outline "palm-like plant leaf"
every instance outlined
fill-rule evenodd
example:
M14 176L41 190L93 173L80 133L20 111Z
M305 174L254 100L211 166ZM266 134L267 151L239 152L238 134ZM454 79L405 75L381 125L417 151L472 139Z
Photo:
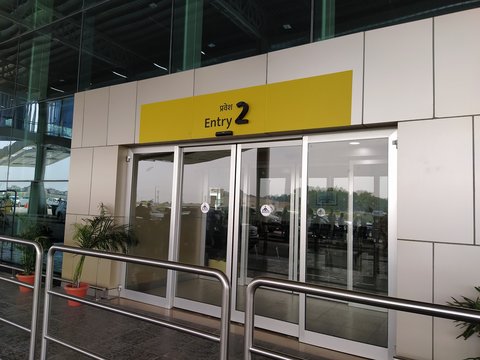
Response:
M113 216L107 214L106 208L103 203L99 204L101 214L90 219L83 219L83 223L74 225L74 242L81 248L114 252L119 252L126 253L129 247L135 245L137 241L136 237L129 225L121 224L116 224ZM75 268L73 279L73 285L78 286L79 284L85 258L83 254Z
M459 327L460 329L464 329L462 333L457 336L457 338L463 337L466 340L471 336L475 334L480 337L480 323L475 323L455 321L457 322L456 327ZM463 301L452 297L453 302L448 302L449 305L454 306L476 310L480 310L480 299L479 295L475 300L469 298L465 296L462 296ZM475 287L476 291L480 293L480 286Z

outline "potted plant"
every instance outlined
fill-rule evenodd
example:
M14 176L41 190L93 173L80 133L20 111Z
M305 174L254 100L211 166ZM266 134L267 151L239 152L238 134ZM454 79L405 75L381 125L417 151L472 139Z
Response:
M82 223L74 224L74 228L73 239L77 246L84 249L99 250L114 252L120 251L126 254L128 247L136 244L137 240L131 228L128 224L116 224L113 216L108 213L104 204L100 202L99 206L100 210L100 214L91 218L83 219ZM73 276L72 283L65 286L65 291L69 294L81 297L86 296L89 285L80 281L84 267L85 255L81 255L75 267ZM69 306L80 306L79 302L69 301Z
M460 328L460 329L464 329L462 333L457 336L457 338L463 337L465 341L471 336L475 334L480 338L480 323L473 323L457 321L458 322L456 326ZM471 299L465 296L462 296L463 301L452 297L453 302L448 302L449 305L461 307L476 310L480 310L480 298L478 295L475 299ZM476 291L480 293L480 286L477 287L473 287L477 290ZM480 357L478 357L474 359L480 359Z
M33 285L34 284L35 274L34 274L36 259L35 249L30 245L17 244L16 247L20 252L20 264L22 268L21 272L16 274L16 278L20 281ZM48 249L51 245L50 235L51 231L48 227L42 224L37 224L33 225L29 225L24 232L19 235L23 239L35 241L41 245L44 251ZM32 289L22 286L19 287L20 292L30 292Z

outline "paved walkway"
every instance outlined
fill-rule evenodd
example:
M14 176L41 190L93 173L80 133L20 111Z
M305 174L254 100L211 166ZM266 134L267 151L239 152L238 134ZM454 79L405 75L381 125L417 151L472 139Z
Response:
M142 360L174 359L187 360L218 359L219 344L210 341L143 321L102 310L86 305L75 308L69 307L64 299L53 297L49 326L49 335L57 337L93 352L104 358L119 360L129 359ZM104 301L124 309L133 309L139 313L185 325L189 325L201 330L206 330L218 334L219 320L179 310L169 310L120 299L103 300ZM261 331L255 335L261 339L257 344L279 351L283 351L303 359L335 360L342 359L356 359L350 356L298 343L295 339ZM30 327L32 293L20 293L16 285L0 281L0 317ZM30 334L4 322L0 322L0 360L28 359L29 335ZM229 348L229 359L236 360L243 359L243 326L232 324ZM47 358L51 360L60 360L91 359L86 356L49 341L47 349ZM40 352L40 335L37 344L37 359ZM40 330L43 315L41 310L39 325ZM258 356L254 359L264 359Z

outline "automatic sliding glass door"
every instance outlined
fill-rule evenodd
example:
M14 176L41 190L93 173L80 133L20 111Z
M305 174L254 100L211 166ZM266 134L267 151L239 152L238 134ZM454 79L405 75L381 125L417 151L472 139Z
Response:
M170 229L172 198L172 190L174 166L174 151L151 154L139 154L134 157L136 174L133 186L131 217L131 223L139 240L138 244L129 251L130 255L147 257L159 260L168 260L170 237ZM139 295L140 293L157 297L165 298L167 293L167 270L158 268L133 264L127 264L126 269L125 287L130 297L145 300L145 296Z
M235 146L206 147L191 149L183 149L182 154L182 162L181 209L178 248L178 262L209 267L219 269L230 277L231 245L231 239L233 199L233 176L234 166L233 162ZM215 279L184 273L177 273L175 305L181 307L214 315L217 310L210 306L220 306L221 296L221 287Z
M356 138L351 140L327 136L311 138L307 142L308 148L306 203L304 262L302 277L307 282L326 286L385 295L389 295L389 220L391 216L389 202L389 160L394 147L389 136L378 137L372 132L355 134ZM365 307L352 303L332 301L312 296L306 296L304 306L304 338L308 342L319 343L327 341L339 344L339 350L346 345L337 340L344 339L356 343L359 351L368 357L385 357L389 342L388 333L389 315L385 310Z
M299 141L289 142L239 145L237 157L237 189L236 196L238 217L236 222L235 241L235 253L236 265L234 269L234 283L235 309L237 313L244 311L245 289L252 278L259 276L269 276L284 279L298 280L298 269L300 185L302 147ZM257 314L269 319L281 320L298 325L298 294L259 289L258 296L262 298L258 303Z
M246 287L256 276L267 276L378 294L391 294L392 256L390 243L395 239L395 202L390 200L395 191L394 166L395 162L394 130L380 130L345 134L327 134L306 137L301 140L179 148L159 153L135 155L136 175L133 185L132 221L140 238L139 246L132 249L132 254L216 268L225 272L232 284L232 320L242 322ZM257 291L256 306L257 326L299 337L301 341L326 346L372 358L384 358L391 340L389 329L391 322L387 311L283 291L262 288ZM167 306L174 306L215 316L219 315L220 287L216 281L202 276L182 273L167 278L167 271L128 265L126 272L126 289L132 293L167 299Z

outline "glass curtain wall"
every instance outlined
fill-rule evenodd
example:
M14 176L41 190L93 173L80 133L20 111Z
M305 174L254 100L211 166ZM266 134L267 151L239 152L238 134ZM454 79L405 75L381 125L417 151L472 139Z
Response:
M478 7L480 0L464 1L447 0L427 1L402 1L304 0L174 0L109 0L5 0L0 3L0 102L2 109L21 105L27 102L64 97L78 91L158 76L243 58L343 35Z

